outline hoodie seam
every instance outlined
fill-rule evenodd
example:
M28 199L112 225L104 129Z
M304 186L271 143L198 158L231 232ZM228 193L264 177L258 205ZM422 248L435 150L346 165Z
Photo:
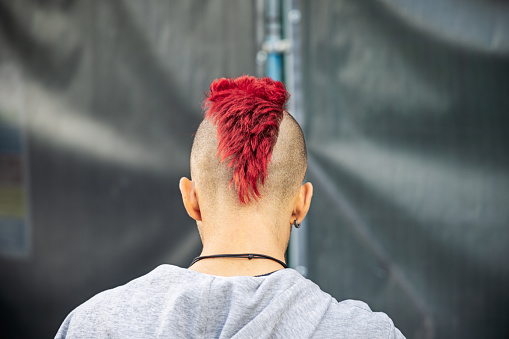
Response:
M368 310L362 307L360 307L356 305L351 305L352 309L353 308L359 309L370 314L380 320L385 326L386 331L388 332L387 337L387 338L391 338L391 329L396 326L394 324L386 314L380 314L379 312L375 312L371 310Z
M331 306L333 303L332 299L329 299L329 303L327 309L325 311L322 315L320 320L316 325L310 337L311 338L313 338L316 332L322 323L324 318L325 314L328 314L327 313L331 307Z
M328 299L328 305L324 312L322 313L320 321L319 321L315 324L310 321L306 318L301 319L303 320L307 323L312 326L314 326L314 330L313 333L315 332L318 326L322 321L323 320L323 316L327 313L327 311L330 307L332 303L332 298ZM291 291L295 288L299 287L299 285L305 285L306 283L306 281L304 280L300 280L295 283L289 288L285 291L285 294L290 294Z

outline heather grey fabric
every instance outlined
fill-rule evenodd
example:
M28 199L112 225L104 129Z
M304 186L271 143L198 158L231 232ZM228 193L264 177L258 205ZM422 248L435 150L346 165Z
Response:
M162 265L151 272L122 286L100 293L71 312L60 327L55 338L272 338L404 338L386 314L372 311L364 302L350 300L339 302L293 269L284 269L262 277L221 277L203 274L171 265Z

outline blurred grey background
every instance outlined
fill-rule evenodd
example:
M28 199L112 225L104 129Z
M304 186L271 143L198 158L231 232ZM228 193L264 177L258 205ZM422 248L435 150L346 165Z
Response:
M362 299L376 311L385 311L408 338L509 338L509 151L509 2L490 0L301 0L299 24L302 85L299 100L310 155L308 180L314 183L315 195L307 221L308 277L337 299ZM178 178L189 175L189 153L194 132L202 118L200 106L203 92L215 78L257 73L256 55L260 48L258 1L214 0L160 1L1 0L0 5L0 338L52 338L68 312L96 293L125 283L165 262L185 267L202 249L195 226L181 205Z

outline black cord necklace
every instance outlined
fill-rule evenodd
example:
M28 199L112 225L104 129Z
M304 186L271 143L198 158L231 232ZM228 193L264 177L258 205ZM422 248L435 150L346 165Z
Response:
M250 260L253 259L269 259L274 261L278 263L284 267L285 269L289 267L282 261L267 255L259 254L247 253L245 254L222 254L203 256L196 257L192 262L190 266L203 259L214 258L246 258Z

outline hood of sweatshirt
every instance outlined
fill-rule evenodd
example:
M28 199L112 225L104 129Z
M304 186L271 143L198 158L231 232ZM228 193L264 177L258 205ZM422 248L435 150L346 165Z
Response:
M170 265L161 265L151 272L122 286L100 293L71 312L62 325L55 338L89 337L102 338L264 338L279 337L283 338L338 337L379 337L389 338L400 333L385 314L372 312L365 303L350 300L339 303L315 284L292 269L284 269L261 277L224 277L209 275Z

